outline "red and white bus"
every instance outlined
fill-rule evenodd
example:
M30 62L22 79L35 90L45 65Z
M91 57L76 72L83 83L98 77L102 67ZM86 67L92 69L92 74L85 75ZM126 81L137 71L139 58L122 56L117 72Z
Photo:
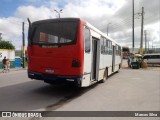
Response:
M48 83L73 83L80 87L85 87L97 82L100 81L104 82L108 76L115 72L119 71L121 64L121 46L116 42L97 29L87 22L79 18L61 18L59 19L53 19L37 21L30 24L28 36L28 77L32 79L38 80L42 80Z

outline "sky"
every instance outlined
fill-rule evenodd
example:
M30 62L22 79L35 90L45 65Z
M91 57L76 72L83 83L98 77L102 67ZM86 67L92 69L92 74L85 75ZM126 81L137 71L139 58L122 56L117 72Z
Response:
M16 47L16 49L21 49L22 41L22 22L25 22L25 39L27 44L28 27L27 18L30 18L31 22L44 19L53 19L58 17L58 14L53 10L58 10L63 9L61 14L61 18L72 17L78 17L83 19L87 21L94 26L103 32L107 34L107 25L108 27L108 35L123 46L127 46L132 48L132 0L15 0L0 0L0 33L2 33L2 37L4 40L12 42ZM135 14L135 48L140 48L141 28L141 19L142 7L144 7L144 29L146 32L146 38L150 48L160 48L160 0L134 0L135 6L134 10ZM145 43L143 43L143 47L145 47ZM143 41L145 41L145 35L144 37Z

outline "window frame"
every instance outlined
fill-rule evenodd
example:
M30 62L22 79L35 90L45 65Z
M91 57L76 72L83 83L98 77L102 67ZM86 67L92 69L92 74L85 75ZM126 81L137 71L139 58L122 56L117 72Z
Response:
M89 27L85 26L84 27L84 52L90 54L91 52L91 32ZM89 51L86 51L86 41L85 37L86 39L85 32L87 29L89 32L89 44L90 42L89 47Z

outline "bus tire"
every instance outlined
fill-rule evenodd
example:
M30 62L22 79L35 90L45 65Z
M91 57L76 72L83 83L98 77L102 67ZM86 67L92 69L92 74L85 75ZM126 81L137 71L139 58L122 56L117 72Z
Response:
M104 72L103 79L99 82L104 83L105 82L108 76L108 68L106 68Z

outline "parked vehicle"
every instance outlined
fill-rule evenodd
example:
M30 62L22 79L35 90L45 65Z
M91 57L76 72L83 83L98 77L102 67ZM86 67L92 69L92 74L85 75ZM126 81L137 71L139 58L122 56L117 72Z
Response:
M160 64L160 53L155 53L157 54L144 54L143 56L143 60L148 64Z

